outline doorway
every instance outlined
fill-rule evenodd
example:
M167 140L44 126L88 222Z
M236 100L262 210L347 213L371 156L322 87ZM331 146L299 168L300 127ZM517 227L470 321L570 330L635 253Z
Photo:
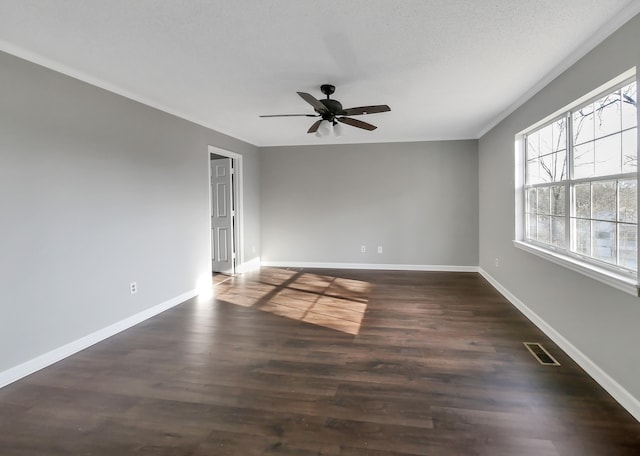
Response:
M242 160L239 154L209 146L210 206L210 250L212 274L219 274L232 275L237 273L242 260L241 251L241 192Z

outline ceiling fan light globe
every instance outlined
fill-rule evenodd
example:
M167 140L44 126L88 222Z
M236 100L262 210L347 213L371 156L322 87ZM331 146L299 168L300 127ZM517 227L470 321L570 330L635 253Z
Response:
M327 136L331 131L330 123L328 121L324 120L323 120L320 125L316 133L319 137Z
M339 123L337 123L333 125L333 132L336 138L337 137L342 137L344 131L342 125Z

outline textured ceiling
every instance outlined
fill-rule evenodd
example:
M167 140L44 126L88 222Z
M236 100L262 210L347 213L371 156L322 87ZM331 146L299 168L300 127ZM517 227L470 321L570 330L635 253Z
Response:
M640 0L345 0L339 1L297 0L108 0L0 0L0 49L33 61L260 146L335 143L379 142L477 138L557 73L640 10ZM295 91L308 92L321 99L321 83L333 83L337 88L333 97L347 107L388 103L392 112L358 117L380 127L372 133L345 126L343 138L320 138L305 133L313 118L258 118L259 114L314 113Z

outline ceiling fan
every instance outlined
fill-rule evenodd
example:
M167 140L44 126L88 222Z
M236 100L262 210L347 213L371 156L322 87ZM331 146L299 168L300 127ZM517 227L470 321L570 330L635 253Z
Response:
M292 117L296 116L317 117L322 117L312 124L307 133L316 133L320 127L322 122L325 121L330 125L336 126L338 122L370 131L375 130L377 127L373 125L347 116L352 116L386 112L390 111L389 105L382 105L366 106L343 109L342 105L339 101L329 98L335 91L335 86L328 84L323 84L320 88L321 92L326 95L326 99L319 100L307 93L303 92L297 92L299 96L312 106L317 114L290 114L262 115L259 117Z

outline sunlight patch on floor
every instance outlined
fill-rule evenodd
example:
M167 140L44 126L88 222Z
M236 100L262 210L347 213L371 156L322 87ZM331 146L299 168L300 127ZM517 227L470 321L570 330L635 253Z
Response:
M264 268L258 274L258 278L251 274L251 280L241 276L217 285L216 299L245 307L253 307L279 316L328 328L354 335L358 334L367 306L371 286L368 282L291 270L272 268Z

